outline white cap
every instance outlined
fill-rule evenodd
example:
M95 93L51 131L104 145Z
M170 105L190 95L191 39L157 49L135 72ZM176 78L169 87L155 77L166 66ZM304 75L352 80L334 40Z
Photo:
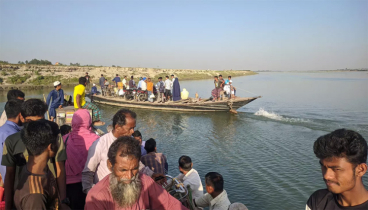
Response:
M228 81L231 83L232 83L232 80Z
M54 87L59 85L62 84L58 81L56 81L52 84L54 84Z
M93 86L96 86L96 84L93 84Z

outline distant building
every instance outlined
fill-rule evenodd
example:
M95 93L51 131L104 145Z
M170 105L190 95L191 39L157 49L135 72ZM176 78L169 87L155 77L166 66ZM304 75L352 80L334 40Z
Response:
M59 65L59 62L56 62L55 65Z

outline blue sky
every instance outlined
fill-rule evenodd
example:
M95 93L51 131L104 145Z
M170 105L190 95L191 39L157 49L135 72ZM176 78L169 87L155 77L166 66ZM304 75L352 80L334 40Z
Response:
M36 59L46 59L53 62L90 64L107 66L116 65L127 67L152 67L186 69L213 69L288 70L312 70L350 68L368 68L368 0L360 1L351 0L343 1L301 1L297 0L287 1L164 1L89 1L85 0L65 1L8 1L0 0L0 60L15 62Z

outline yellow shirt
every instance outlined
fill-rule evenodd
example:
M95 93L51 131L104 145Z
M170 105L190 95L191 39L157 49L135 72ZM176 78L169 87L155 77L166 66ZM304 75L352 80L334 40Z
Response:
M73 97L74 102L74 106L75 108L79 108L77 104L77 100L76 100L78 93L81 97L80 98L80 105L83 107L85 104L86 103L85 98L85 86L80 84L76 86L75 85Z
M147 91L149 91L153 92L153 83L151 82L147 82Z

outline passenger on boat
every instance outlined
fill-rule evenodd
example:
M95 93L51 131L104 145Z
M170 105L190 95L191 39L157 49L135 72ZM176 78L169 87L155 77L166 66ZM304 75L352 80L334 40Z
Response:
M181 93L181 99L188 99L189 95L189 93L184 87L183 90Z
M133 89L136 88L136 84L135 83L134 78L135 77L131 76L131 80L129 82L129 89Z
M168 165L166 157L163 153L157 153L156 143L155 139L151 138L145 142L145 149L147 152L147 154L141 157L141 162L146 166L156 173L165 174L167 174L168 170Z
M64 93L62 89L61 88L61 84L59 81L55 81L53 84L55 89L51 91L48 95L46 102L46 103L49 108L49 116L48 116L51 121L55 121L53 120L56 119L56 111L55 109L59 108L60 110L63 106L64 102ZM51 101L52 99L52 103Z
M23 102L25 98L25 94L22 91L13 89L14 90L9 90L7 94L7 98L8 102L10 100L16 99L23 100ZM7 120L7 118L5 110L4 110L1 116L0 121L0 127L5 124L5 123Z
M0 127L0 163L2 158L3 153L3 149L6 138L11 135L20 131L21 129L22 124L21 117L21 107L24 101L23 100L15 99L10 99L5 105L5 109L6 115L8 118L4 125ZM0 173L3 181L5 179L6 171L6 167L1 165L0 168ZM2 200L1 196L0 198L0 202Z
M113 209L117 210L130 209L149 209L172 210L187 210L187 208L182 205L180 201L173 197L161 186L157 184L148 176L139 172L140 161L139 160L141 156L139 142L133 138L128 136L123 136L114 141L109 148L107 155L107 168L112 172L108 174L89 191L87 196L85 209L92 210Z
M107 155L108 149L111 145L118 138L122 136L130 136L134 133L134 129L136 125L136 113L126 109L121 109L114 115L113 120L113 130L110 132L104 135L93 143L88 152L88 157L86 162L85 167L82 173L82 180L83 190L86 194L93 186L93 185L105 178L111 171L107 166ZM140 172L152 177L153 178L165 175L161 174L157 174L155 173L147 167L140 163L139 168Z
M193 164L191 158L188 156L181 156L178 161L179 165L179 169L180 173L176 178L177 179L183 183L186 188L189 184L191 191L192 189L192 203L194 203L193 200L198 199L202 196L203 196L203 188L201 180L199 175L197 171L193 168ZM199 210L202 208L194 207L195 210Z
M64 141L68 158L65 163L66 179L66 184L67 196L70 200L70 205L71 209L84 209L86 195L83 191L82 182L82 172L84 168L88 155L88 151L93 142L99 138L99 136L95 134L91 128L92 120L89 111L85 109L78 109L74 114L72 120L72 132L68 134L63 136Z
M153 81L152 83L151 78L148 78L147 81L147 85L148 97L148 101L153 102L153 98L151 96L153 93Z
M213 100L212 100L213 102L217 100L218 100L219 96L220 83L217 76L214 76L214 81L215 89L213 89L211 93Z
M92 115L92 120L95 126L100 126L105 124L104 122L100 121L101 117L101 113L99 109L94 103L86 101L85 98L85 89L86 81L85 77L80 77L79 80L79 85L75 86L74 91L73 97L74 105L75 108L91 109L92 111L93 117Z
M99 80L99 84L101 88L101 93L103 94L104 93L104 89L105 81L106 80L103 75L102 73L101 76Z
M122 80L123 86L123 90L125 88L126 90L127 86L127 76L124 76L124 79Z
M62 125L61 127L60 125L60 130L61 136L63 136L71 132L72 127L68 125Z
M140 90L146 91L147 89L146 78L145 76L142 80L140 88L142 89Z
M142 83L144 82L142 77L140 77L139 80L137 88L138 89L140 90L142 87Z
M6 166L5 188L6 209L12 209L14 205L13 200L14 195L14 191L18 185L19 177L22 167L27 163L28 159L28 154L24 143L21 138L21 131L9 136L5 141L1 165ZM65 165L66 158L66 153L63 141L60 134L58 142L59 148L55 157L55 161L52 162L48 161L48 168L56 178L60 196L60 199L63 200L66 198ZM22 118L21 116L22 124L43 119L47 110L47 106L46 103L38 99L29 99L22 104L21 112Z
M164 102L164 98L163 100L165 89L165 85L163 81L162 82L162 77L159 77L158 79L158 83L156 85L156 89L158 90L157 93L158 94L157 101L159 103Z
M307 202L306 210L316 210L345 209L364 210L368 209L368 192L363 183L362 178L367 171L367 142L360 134L354 131L342 129L339 129L318 138L314 143L313 149L316 156L319 160L321 167L324 182L325 182L327 189L318 190L311 195Z
M135 139L139 141L141 146L141 155L143 156L147 154L147 152L144 147L145 147L145 145L146 141L142 141L142 136L140 131L136 130L132 135Z
M119 76L118 75L117 73L116 76L112 81L114 81L116 88L118 86L118 82L122 81L121 80Z
M230 83L231 94L231 98L235 98L236 93L236 89L233 85L233 83L231 79L233 77L229 76L228 75L229 85Z
M203 196L199 198L194 200L194 202L195 206L200 207L209 207L209 210L228 210L228 209L230 205L231 204L229 200L226 192L223 188L224 182L222 175L216 172L210 172L206 174L205 179L206 189L207 193L203 195Z
M165 95L166 101L169 101L171 96L171 92L172 86L173 85L171 80L169 80L169 76L166 76L165 85Z
M58 144L59 129L56 123L46 120L38 120L27 123L24 128L20 133L21 139L28 153L28 161L25 165L21 166L22 169L19 174L19 181L15 188L14 199L14 204L17 209L70 209L68 206L68 199L59 200L60 197L58 187L55 179L52 173L47 166L47 162L56 157L59 145Z
M173 73L171 76L171 80L172 84L174 83L175 79L175 77ZM173 93L173 87L172 85L171 92Z
M97 95L98 91L97 92L97 88L95 84L93 84L93 87L91 89L91 94L93 95Z
M173 86L173 91L172 93L173 97L173 101L176 101L181 100L181 96L180 85L178 79L179 78L175 78L175 80L172 86Z
M223 75L219 75L219 88L218 93L219 91L218 95L219 93L219 99L223 100L224 98L224 92L223 87L224 89L225 82L222 76Z

